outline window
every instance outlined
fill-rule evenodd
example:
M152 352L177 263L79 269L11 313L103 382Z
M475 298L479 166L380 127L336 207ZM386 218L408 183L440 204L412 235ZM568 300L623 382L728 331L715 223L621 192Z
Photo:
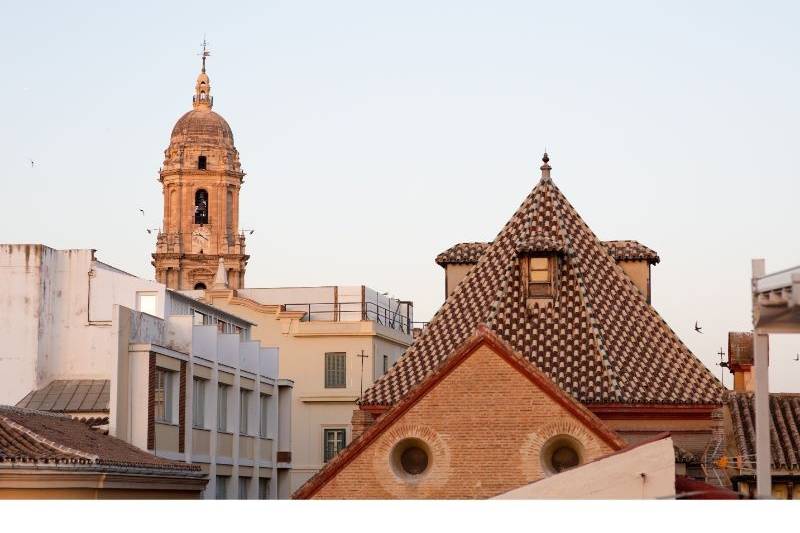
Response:
M202 313L196 310L192 310L193 321L193 325L201 325L205 324L206 316ZM199 286L204 284L200 283L194 286L196 290Z
M227 495L227 488L229 476L222 476L218 475L216 478L216 499L221 500L226 499Z
M173 401L174 397L173 376L173 372L158 368L156 371L156 379L154 399L155 405L155 420L161 422L171 423L173 419Z
M193 408L192 423L194 427L202 428L204 425L205 397L205 391L206 381L199 378L194 378L193 383Z
M241 475L238 479L238 499L243 500L248 499L248 492L250 483L250 478L246 477L241 477Z
M324 429L324 462L328 462L340 452L345 447L346 435L346 430L343 428L339 428L335 429Z
M269 499L269 478L259 478L258 482L259 486L259 490L258 497L259 499L264 500Z
M346 385L346 354L342 352L331 352L325 354L325 388L344 388Z
M194 289L195 290L206 290L206 286L204 283L200 282L199 282L195 284Z
M203 189L198 189L195 194L195 224L208 224L208 193Z
M146 313L150 315L156 316L157 293L152 292L145 293L140 291L137 295L137 310L141 312Z
M198 169L201 170L206 170L207 168L207 160L206 156L202 155L198 157Z
M260 394L260 407L259 430L259 436L262 438L267 438L268 432L268 423L269 401L269 396L265 394Z
M530 281L535 283L544 282L550 282L550 276L549 259L545 257L532 257L530 260Z
M248 434L248 425L249 405L250 391L244 389L240 389L240 406L239 429L240 434Z
M228 393L230 386L223 384L219 384L218 388L217 407L217 427L218 431L226 432L228 427L227 423Z
M549 257L530 257L528 260L529 267L528 276L528 296L532 298L543 297L551 297L553 294L552 288L553 274L553 259Z
M383 373L384 373L388 372L389 366L389 356L387 355L383 355Z

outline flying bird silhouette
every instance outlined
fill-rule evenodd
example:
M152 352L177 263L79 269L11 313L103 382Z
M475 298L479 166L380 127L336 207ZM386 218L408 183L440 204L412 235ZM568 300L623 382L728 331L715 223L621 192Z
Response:
M694 330L697 332L702 334L702 326L699 325L697 321L696 321L694 326Z

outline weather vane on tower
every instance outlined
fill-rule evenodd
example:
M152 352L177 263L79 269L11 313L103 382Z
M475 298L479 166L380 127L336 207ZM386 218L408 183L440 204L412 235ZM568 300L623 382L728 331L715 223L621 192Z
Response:
M202 53L200 54L202 58L202 72L206 72L205 71L206 58L210 56L211 52L207 48L208 44L204 34L204 38L202 44L203 50L202 48Z

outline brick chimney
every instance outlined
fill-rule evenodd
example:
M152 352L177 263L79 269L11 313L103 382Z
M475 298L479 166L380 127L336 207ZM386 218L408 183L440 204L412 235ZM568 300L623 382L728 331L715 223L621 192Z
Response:
M351 432L352 440L356 439L368 429L375 421L375 419L373 415L367 411L362 410L358 408L355 408L351 420Z
M752 332L729 332L728 337L728 360L727 365L729 370L734 376L734 391L739 392L753 392L755 387L753 367L753 336Z

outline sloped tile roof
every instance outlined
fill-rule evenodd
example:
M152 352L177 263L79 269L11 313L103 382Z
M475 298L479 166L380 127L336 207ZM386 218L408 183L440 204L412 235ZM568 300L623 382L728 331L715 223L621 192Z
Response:
M657 264L661 261L657 253L653 250L635 240L611 240L601 242L607 249L610 254L614 257L616 261L626 261L645 260L652 264Z
M583 403L668 404L720 404L723 390L718 380L688 349L645 299L549 177L544 176L419 336L395 365L366 391L360 404L386 406L397 402L473 332L479 323L484 323L514 349L546 373L563 389ZM553 304L528 310L518 264L517 245L534 235L565 243L565 252L558 262L557 291Z
M772 393L769 400L770 410L770 431L772 468L776 470L787 470L800 471L800 394ZM753 393L730 392L727 403L732 420L733 434L739 454L744 458L751 460L755 465L755 399Z
M96 470L101 470L105 467L137 468L164 471L200 472L200 466L159 458L119 439L101 433L90 428L87 424L63 415L7 406L0 406L0 463L68 464L87 465Z
M472 264L477 263L480 258L492 243L478 242L466 242L453 245L445 251L436 256L435 262L441 266L449 264Z
M110 380L56 380L39 390L32 391L15 405L18 407L44 411L69 413L74 412L108 412L110 399Z

